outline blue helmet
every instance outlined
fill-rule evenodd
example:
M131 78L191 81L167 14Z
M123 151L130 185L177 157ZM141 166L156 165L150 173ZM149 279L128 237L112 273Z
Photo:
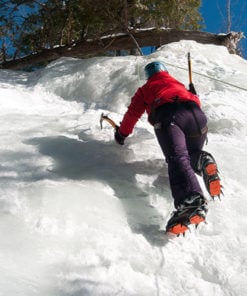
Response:
M158 61L154 61L156 62L152 62L146 65L144 69L147 80L148 79L156 73L161 71L165 71L168 72L164 64Z

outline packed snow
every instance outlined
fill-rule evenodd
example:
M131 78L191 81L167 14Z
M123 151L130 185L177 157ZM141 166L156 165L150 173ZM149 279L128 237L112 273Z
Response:
M101 57L85 59L62 58L50 64L44 69L31 73L0 70L0 178L0 234L0 295L7 296L114 296L243 296L247 295L247 185L247 126L246 121L247 89L247 61L236 55L230 55L225 47L201 44L189 41L168 44L149 56ZM148 62L159 60L165 63L170 73L188 86L187 52L192 56L193 82L200 96L203 109L207 115L209 126L208 143L203 149L213 154L217 161L223 185L224 196L213 201L207 194L202 180L198 177L209 201L207 224L201 223L196 230L193 226L186 236L174 237L164 233L166 223L174 209L168 182L167 167L151 126L144 115L123 147L114 142L113 128L105 121L100 129L100 117L103 112L119 124L135 90L145 82L143 68Z

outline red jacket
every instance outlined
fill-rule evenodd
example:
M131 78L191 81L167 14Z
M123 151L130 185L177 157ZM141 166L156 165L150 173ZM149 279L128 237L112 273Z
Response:
M134 127L136 123L145 111L150 115L152 106L157 107L162 105L166 103L170 103L174 102L174 98L178 97L180 102L185 102L192 101L196 103L200 106L200 101L198 97L186 89L184 85L171 76L168 72L163 71L155 74L141 87L137 91L133 97L126 113L125 114L120 126L119 132L123 135L127 136L132 133Z

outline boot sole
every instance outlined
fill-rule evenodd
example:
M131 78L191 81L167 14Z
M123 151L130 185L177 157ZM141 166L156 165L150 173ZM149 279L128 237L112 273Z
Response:
M219 196L221 193L221 184L219 179L217 180L211 181L209 185L209 189L211 197L212 196Z
M215 163L210 163L206 166L205 170L209 176L211 176L217 174L217 167Z
M207 174L207 175L211 177L212 181L209 180L209 192L211 196L219 196L221 193L221 185L220 180L218 176L218 172L217 167L215 163L211 163L206 166L205 171Z
M184 233L189 229L186 225L178 224L174 226L168 230L167 231L167 232L172 234L179 235Z
M178 225L175 225L166 232L171 233L177 235L184 234L188 229L189 231L189 227L185 225L180 224L176 224ZM201 216L197 215L190 217L190 224L193 224L197 226L199 223L204 222L205 222L205 218Z

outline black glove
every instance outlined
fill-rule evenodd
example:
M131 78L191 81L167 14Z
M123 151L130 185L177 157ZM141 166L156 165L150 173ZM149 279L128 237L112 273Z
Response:
M124 145L124 143L126 136L122 135L119 131L119 127L117 126L115 130L115 135L114 133L115 141L120 145Z
M190 83L189 86L189 91L193 94L197 95L195 88L193 83Z

